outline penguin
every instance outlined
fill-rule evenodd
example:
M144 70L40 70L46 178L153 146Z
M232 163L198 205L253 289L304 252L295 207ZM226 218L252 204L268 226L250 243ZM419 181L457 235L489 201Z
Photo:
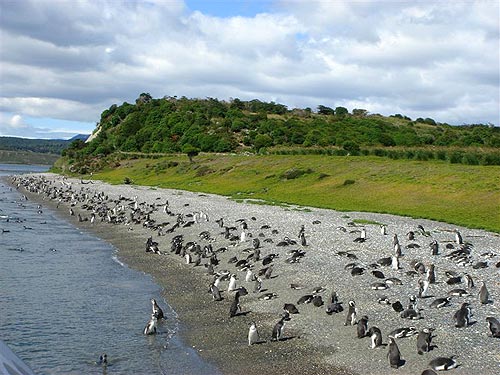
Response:
M378 347L382 346L382 334L379 328L374 326L369 329L367 336L369 336L371 340L371 348L374 349Z
M429 244L429 245L431 249L432 255L439 255L439 245L437 241L435 240Z
M401 359L401 355L398 347L394 338L395 337L389 336L390 343L389 344L389 350L387 354L388 360L389 358L389 363L391 368L398 368L400 365Z
M487 317L486 320L488 323L489 329L492 336L492 337L496 338L500 338L500 323L496 318L492 317Z
M384 273L378 270L373 270L372 272L373 276L375 276L377 278L381 279L385 279L385 277Z
M454 355L450 357L438 357L434 359L429 362L429 368L430 366L433 370L440 371L447 370L455 368L458 366L457 362L453 359Z
M258 276L255 280L254 284L254 288L253 292L256 293L260 292L262 288L262 279L259 277Z
M255 276L252 271L253 270L247 269L247 274L246 272L245 280L246 282L250 282L255 281Z
M260 338L259 339L259 334L255 322L252 322L249 329L248 336L248 345L250 346L254 344L259 342Z
M385 225L380 225L380 231L382 235L387 235L387 229Z
M238 290L235 295L234 298L234 299L230 307L230 315L229 313L230 318L237 316L241 311L240 300L240 296L245 294L242 290Z
M156 320L160 320L164 318L164 314L162 309L160 308L155 299L151 299L152 307L152 311L153 315L158 319Z
M352 300L351 300L347 303L349 304L349 308L344 325L345 326L351 325L355 325L356 323L356 318L357 310L355 304L356 303Z
M100 355L98 361L97 360L96 364L102 366L107 366L108 362L107 355L105 352L104 354Z
M290 314L299 314L299 311L295 305L290 303L285 303L283 307L283 310L287 311Z
M399 260L398 256L394 255L391 258L391 268L394 270L399 270L400 267Z
M357 337L360 338L367 336L368 329L367 326L368 318L365 314L365 316L362 316L360 320L357 323Z
M418 333L417 338L417 352L420 356L421 355L425 352L429 352L430 350L430 346L432 338L432 336L431 329L427 328L424 328Z
M327 304L326 309L326 313L329 315L343 311L342 303L338 301L338 297L336 291L332 291L331 295L330 296L330 302Z
M143 334L147 335L151 335L156 333L157 331L157 318L152 314L151 318L145 327L143 331Z
M465 274L465 275L467 282L467 288L470 289L474 288L475 284L474 286L474 281L471 275L467 274Z
M222 301L222 299L220 291L215 282L210 286L210 291L214 300L217 301Z
M235 291L237 289L236 282L236 275L232 274L230 278L230 279L227 291L230 292Z
M253 238L252 241L252 245L254 250L257 250L260 246L260 240L257 238Z
M315 295L312 300L313 305L317 307L321 307L324 303L321 296L319 295Z
M464 302L461 306L461 308L455 312L454 317L455 323L455 327L460 328L467 327L470 323L471 314L471 310L468 303Z
M483 280L479 293L479 300L481 304L488 304L489 302L489 293L487 289L484 281Z
M285 324L285 317L282 317L275 325L273 328L272 335L272 341L280 341L283 336L283 332Z
M273 271L273 267L271 264L267 269L264 274L265 278L266 279L270 279Z
M398 328L390 332L388 336L396 338L404 338L412 336L418 333L417 328L412 326L410 327L406 327Z
M418 297L420 298L424 298L428 289L429 283L426 279L419 279L418 282Z
M434 284L436 283L435 266L434 264L430 264L426 272L426 279L429 284Z
M444 298L438 298L433 301L430 305L431 308L441 308L447 306L451 300L451 297L446 297Z
M420 319L422 318L420 312L414 309L410 309L410 308L401 312L400 315L401 318L416 320Z
M398 243L394 245L395 255L395 256L399 258L400 257L402 256L402 252L401 245Z
M397 302L392 303L392 305L391 305L394 311L398 312L402 312L404 309L404 308L400 301L395 301Z
M463 239L460 233L457 229L454 230L455 234L455 241L457 245L462 245L463 243Z

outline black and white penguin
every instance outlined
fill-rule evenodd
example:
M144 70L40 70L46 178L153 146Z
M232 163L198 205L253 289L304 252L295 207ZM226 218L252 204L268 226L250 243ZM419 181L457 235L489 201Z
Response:
M365 315L364 317L363 315L357 323L357 337L360 338L367 336L368 329L367 327L368 317Z
M429 281L428 283L427 279L422 279L422 278L418 280L418 296L419 298L423 298L425 297L429 286Z
M417 320L422 318L420 312L415 309L411 308L407 309L406 309L400 313L400 317L406 319L408 319Z
M489 293L487 289L484 281L483 280L479 293L479 300L481 304L487 304L490 302L489 299Z
M352 300L351 299L348 303L349 305L348 314L347 312L346 320L344 324L345 326L350 325L354 325L356 324L356 320L357 310L355 304L356 303Z
M474 286L474 281L471 275L469 274L465 274L465 277L467 281L467 288L470 289L474 288L475 284Z
M500 323L496 318L492 317L487 317L486 320L488 323L489 329L492 336L492 337L499 338L500 338Z
M431 329L427 328L424 328L418 333L417 338L417 352L420 356L421 355L425 352L429 352L430 350L430 346L432 338L432 334Z
M374 349L378 347L382 346L382 334L379 328L374 326L369 329L367 336L369 336L371 340L371 348Z
M461 308L455 312L454 317L455 323L455 327L460 328L467 327L470 323L471 314L471 310L468 303L464 302L461 306Z
M380 231L382 235L387 235L387 229L385 225L380 225Z
M451 301L451 297L446 297L444 298L438 298L433 301L430 305L431 308L441 308L446 306L449 305L450 301Z
M406 327L398 328L390 332L388 336L396 338L403 338L410 337L418 333L417 328L412 326L410 327Z
M249 329L248 336L248 345L250 346L260 341L259 334L255 322L252 322Z
M430 264L426 272L426 280L427 280L429 284L434 284L436 283L435 266L434 264Z
M104 354L100 355L99 359L96 363L99 365L104 366L106 366L108 362L107 355L105 352Z
M439 255L439 245L437 241L435 240L434 240L429 244L430 250L431 248L432 255Z
M389 350L387 354L391 368L397 368L400 366L401 362L401 355L397 344L394 338L395 337L389 336L390 343L389 344Z
M399 270L400 268L400 266L399 257L395 255L394 254L391 258L391 268L394 270Z
M155 299L151 299L152 307L152 314L159 320L164 318L164 314L162 309L160 308Z
M299 314L299 311L295 305L290 303L285 303L283 307L283 310L287 311L290 314Z
M452 369L457 367L458 366L457 362L453 359L454 355L450 357L438 357L434 359L429 362L429 367L430 367L434 370L438 371L442 371Z
M143 334L147 335L151 335L156 333L157 331L157 318L152 314L151 318L145 327L143 331Z
M455 234L455 241L457 245L462 245L463 243L463 239L460 233L457 229L454 230Z
M273 328L272 335L272 341L280 341L283 336L283 332L285 324L285 317L282 317L275 325Z
M216 301L220 301L223 299L221 295L220 291L215 282L213 283L212 283L210 287L210 291L214 300Z
M230 292L232 292L236 290L237 288L237 280L236 275L232 274L230 277L230 279L227 291Z
M238 316L237 315L240 311L241 313L240 298L240 291L238 290L235 295L234 298L234 299L230 307L230 312L229 316L232 317Z

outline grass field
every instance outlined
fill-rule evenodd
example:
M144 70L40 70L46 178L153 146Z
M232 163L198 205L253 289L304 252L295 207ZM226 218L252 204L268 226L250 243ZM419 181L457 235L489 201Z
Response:
M351 157L315 155L297 156L272 155L260 156L202 154L196 157L194 163L190 163L185 155L174 155L157 159L143 159L121 160L119 165L94 174L95 178L114 183L123 183L125 178L129 178L134 184L212 193L230 196L236 199L252 199L263 200L270 204L291 204L327 208L345 211L363 211L387 213L437 220L460 225L500 232L500 166L469 166L437 161L419 161L395 160L373 157Z

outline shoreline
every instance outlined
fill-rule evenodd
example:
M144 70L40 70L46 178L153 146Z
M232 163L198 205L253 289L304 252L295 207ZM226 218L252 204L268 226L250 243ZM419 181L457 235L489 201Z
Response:
M114 245L118 250L118 257L131 268L150 274L162 290L162 294L178 315L184 328L180 333L182 340L195 349L203 359L213 364L224 374L260 374L264 371L280 374L296 373L307 374L351 374L369 372L373 374L383 374L395 371L404 374L419 374L426 368L426 363L437 355L457 355L460 361L477 361L473 353L450 352L456 348L453 335L445 342L446 332L437 332L438 348L424 357L415 355L415 342L398 342L407 364L398 370L390 370L386 357L387 348L368 349L369 339L361 340L355 337L356 327L343 327L346 311L333 317L327 316L323 307L299 305L300 314L293 317L286 327L284 335L290 339L275 343L269 340L272 327L279 317L283 303L296 303L297 299L319 285L327 288L322 297L326 300L332 288L338 290L345 308L350 297L355 298L363 314L367 313L373 323L382 328L385 344L390 325L384 319L391 311L364 301L363 285L374 277L353 278L343 270L347 261L332 255L334 251L345 250L378 258L387 254L387 244L395 231L404 238L405 231L421 223L427 228L433 228L433 235L443 243L453 238L447 231L457 227L447 224L390 215L362 213L341 213L329 210L313 209L309 212L285 210L279 207L246 205L229 201L224 197L173 190L123 185L113 186L98 182L82 184L78 179L68 179L73 190L87 189L104 191L115 199L121 194L131 197L138 194L138 201L160 204L169 199L172 211L187 214L202 210L210 215L210 221L160 237L140 225L128 226L101 223L79 222L77 212L88 218L90 211L75 205L75 216L69 216L69 203L62 202L58 209L55 202L34 194L26 194L32 199L43 205L51 205L56 213L76 226ZM275 278L263 281L265 288L278 294L278 299L263 301L251 292L253 286L244 282L244 273L238 271L239 283L249 289L249 295L242 297L241 303L244 311L250 311L249 315L229 318L229 306L232 300L227 292L223 293L224 301L214 302L207 290L213 277L206 274L205 268L184 264L183 259L170 253L170 238L181 232L187 241L200 241L199 233L208 229L212 236L214 249L226 245L229 251L218 254L221 261L219 268L234 271L234 266L226 261L235 254L240 260L244 250L251 247L251 236L243 243L236 241L230 244L222 239L215 220L223 215L228 225L235 225L238 218L245 218L249 226L248 233L256 237L262 233L262 254L275 253L280 254L275 263ZM378 226L366 224L350 228L353 232L365 227L370 235L378 243L353 244L354 233L338 234L338 225L346 226L353 218L344 216L355 216L387 223L390 235L378 238ZM304 248L306 255L301 263L285 264L286 249L277 247L276 243L285 236L296 240L300 225L305 225L308 243ZM488 286L494 303L481 311L484 306L473 306L478 315L490 314L499 318L499 294L498 271L492 263L488 270ZM467 238L477 243L481 249L500 250L500 236L483 231L460 228ZM449 324L439 316L419 321L406 321L396 316L398 325L433 326L446 328ZM247 342L248 327L251 321L256 321L261 335L268 342L248 347ZM144 252L146 238L152 235L165 256ZM483 343L485 351L493 355L492 361L500 359L499 355L493 348L499 343L490 338ZM482 321L466 329L479 331L475 339L482 339L487 332ZM301 292L289 289L289 282L303 283L306 287ZM462 363L454 373L470 373L469 363ZM61 186L62 176L45 174L46 178ZM261 228L266 223L279 232L275 237ZM495 373L495 361L484 369L483 374ZM157 212L158 221L176 221ZM417 238L422 247L428 243L428 238ZM368 368L358 362L361 357L370 364ZM445 314L453 314L458 300ZM275 243L264 243L263 238L273 238ZM409 284L416 282L404 279L402 273L399 277ZM320 224L311 224L318 217ZM493 260L499 261L498 251Z

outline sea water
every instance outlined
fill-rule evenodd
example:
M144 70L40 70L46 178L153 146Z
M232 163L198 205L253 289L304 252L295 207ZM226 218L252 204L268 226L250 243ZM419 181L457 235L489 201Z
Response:
M130 269L117 258L115 248L90 234L82 231L58 217L48 208L23 198L22 194L0 181L0 338L38 374L218 374L217 369L202 360L195 351L180 340L178 333L182 326L175 313L161 297L159 288L148 275ZM156 298L168 318L159 327L159 334L147 336L141 332L151 316L151 298ZM0 164L0 176L30 172L44 172L46 167ZM109 363L105 368L96 363L103 353L107 354Z

